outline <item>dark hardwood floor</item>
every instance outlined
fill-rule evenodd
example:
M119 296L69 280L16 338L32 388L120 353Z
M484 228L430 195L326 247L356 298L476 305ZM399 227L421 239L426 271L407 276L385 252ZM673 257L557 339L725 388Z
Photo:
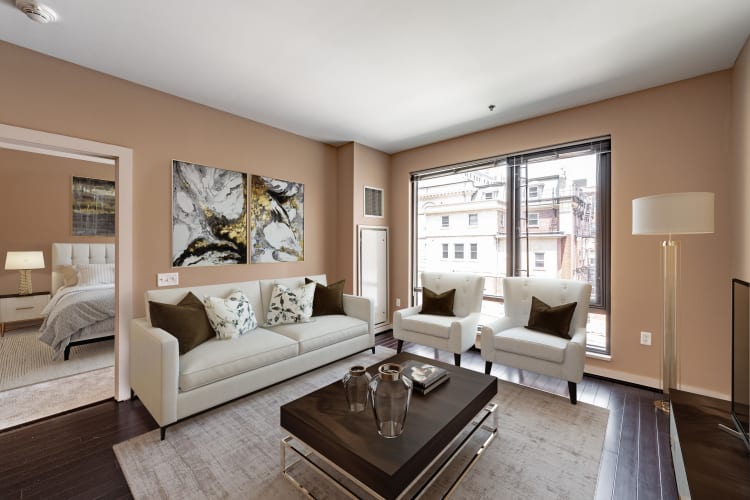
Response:
M156 424L138 400L117 403L112 400L59 416L49 418L0 433L0 499L97 498L130 498L129 490L112 451L112 445L156 428ZM610 412L595 499L676 499L677 494L669 446L669 418L653 409L652 401L658 395L651 391L586 375L578 388L578 401L608 408ZM560 380L495 364L491 373L501 379L568 397L567 382ZM484 362L477 351L472 350L462 355L462 366L483 372ZM407 343L403 349L432 358L436 354L433 349ZM389 331L376 337L376 344L396 349L396 343ZM453 353L438 352L440 360L453 363Z

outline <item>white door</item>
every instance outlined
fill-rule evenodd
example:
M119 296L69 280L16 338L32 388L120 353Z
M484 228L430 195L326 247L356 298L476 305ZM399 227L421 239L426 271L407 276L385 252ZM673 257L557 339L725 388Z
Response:
M359 231L359 286L358 294L372 299L374 307L374 315L373 322L375 327L389 323L388 306L389 299L388 280L388 229L384 227L360 226Z

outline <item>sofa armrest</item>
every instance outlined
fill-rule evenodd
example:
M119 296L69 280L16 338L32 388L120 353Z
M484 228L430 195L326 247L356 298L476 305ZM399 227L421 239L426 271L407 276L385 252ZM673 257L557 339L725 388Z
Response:
M373 307L374 307L372 302L369 298L345 294L343 296L343 305L346 315L360 319L364 321L368 324L368 332L372 337L374 343Z
M416 305L418 306L414 306L397 310L394 313L394 322L398 317L399 321L400 319L415 315L420 313L421 309L421 305Z
M452 346L454 352L463 352L469 349L475 343L477 334L477 328L480 317L480 312L474 312L462 317L458 317L452 321L451 326L452 332L448 341Z
M563 366L563 373L566 379L572 382L579 383L582 379L585 364L586 344L586 328L577 328L574 333L573 337L567 345L565 350Z
M491 336L502 331L512 328L516 326L513 321L511 317L498 317L500 318L495 318L489 321L481 327L481 332L482 336L486 335Z
M131 387L159 425L163 427L177 421L177 402L179 371L179 351L177 339L162 329L149 326L145 318L131 320L130 343L130 379Z

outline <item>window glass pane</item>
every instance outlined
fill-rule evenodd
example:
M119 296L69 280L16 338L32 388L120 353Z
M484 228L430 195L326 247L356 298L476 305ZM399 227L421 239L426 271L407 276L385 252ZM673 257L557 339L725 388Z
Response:
M471 259L477 259L478 257L478 244L474 243L473 242L470 246L470 248L471 256L470 254Z
M543 269L545 266L545 256L544 252L535 252L534 254L535 268L539 269Z
M469 222L468 220L469 226L477 226L478 224L478 214L469 214L468 216L469 218Z
M455 244L454 247L454 257L457 259L463 259L464 257L464 245L462 244Z
M442 227L445 228L449 227L449 216L442 216L441 223Z
M443 245L442 243L442 257L443 259L447 259L448 257L448 251L449 251L447 242L446 244L445 242Z

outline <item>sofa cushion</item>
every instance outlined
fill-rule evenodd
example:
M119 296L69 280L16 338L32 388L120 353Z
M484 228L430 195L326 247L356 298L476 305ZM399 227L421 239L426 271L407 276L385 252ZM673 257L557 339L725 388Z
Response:
M262 328L257 328L248 334L228 340L223 340L216 338L207 341L180 357L179 368L179 386L181 391L187 391L224 379L293 357L298 354L298 346L296 342L284 336Z
M207 297L204 299L206 314L210 323L218 338L227 339L234 338L248 333L257 327L258 323L253 310L248 299L241 290L235 290L225 298L215 297Z
M328 315L314 318L311 322L300 324L288 324L275 326L269 329L299 343L300 354L308 352L359 336L368 334L368 324L359 319L343 315Z
M453 308L456 289L451 289L442 293L438 293L434 292L427 287L423 287L423 301L421 309L421 314L428 314L446 316L456 316L453 312Z
M311 283L292 289L280 284L275 285L266 316L266 322L263 326L274 326L282 324L305 322L309 321L312 314L315 289L315 282Z
M149 301L149 309L153 326L164 330L177 338L179 353L184 354L206 341L215 337L215 333L206 316L203 303L192 292L188 292L178 304L172 304Z
M346 315L343 306L343 295L345 284L345 280L338 281L327 286L316 282L308 278L305 278L305 284L316 283L313 304L313 308L312 317L328 315Z
M417 315L407 316L401 320L402 329L416 331L420 333L446 339L450 336L451 323L457 319L454 317L433 315L427 314L415 314Z
M524 327L515 327L503 331L493 336L493 341L495 349L536 358L557 363L562 363L564 359L565 350L569 341L565 339L545 333L529 330Z

